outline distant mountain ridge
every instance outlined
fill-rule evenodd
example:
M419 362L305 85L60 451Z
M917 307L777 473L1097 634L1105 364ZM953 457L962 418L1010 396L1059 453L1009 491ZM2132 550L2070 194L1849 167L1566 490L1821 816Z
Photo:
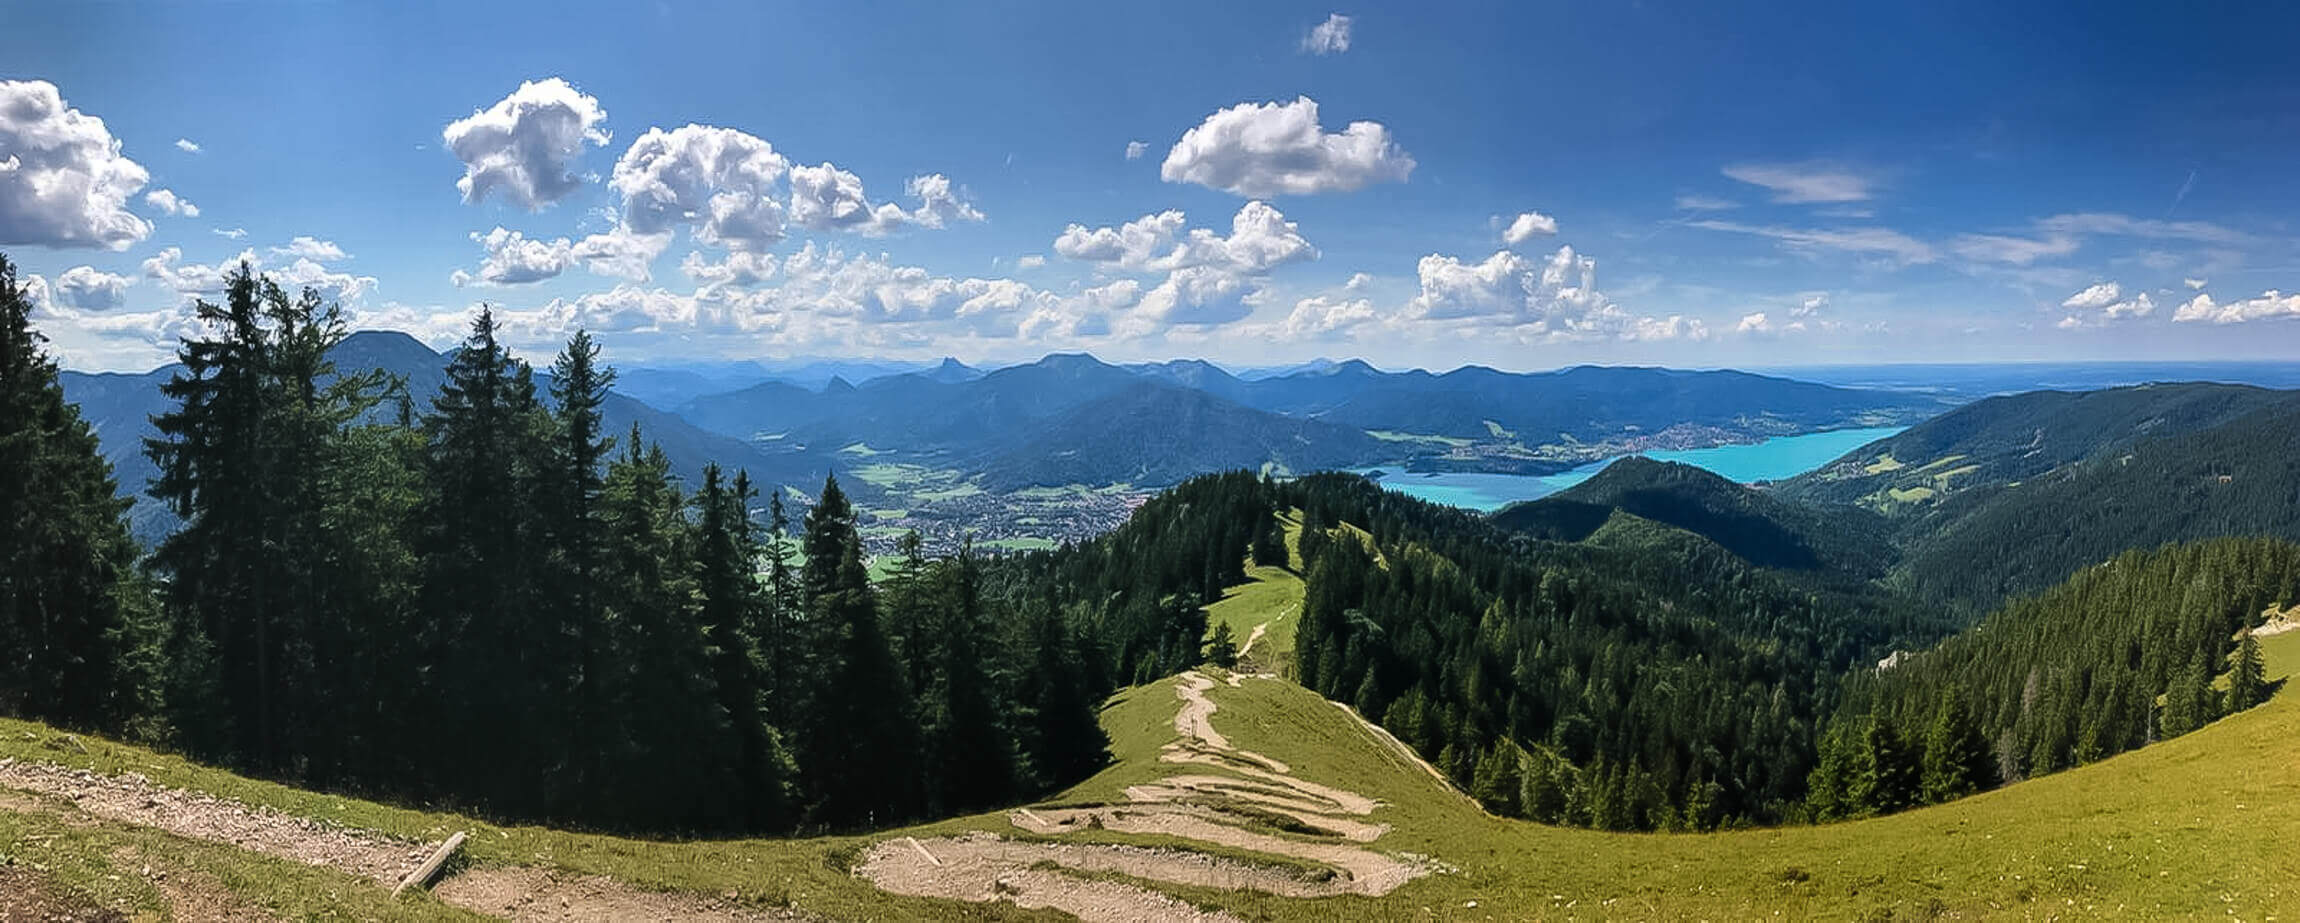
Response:
M175 517L144 493L156 471L144 453L143 439L158 436L149 420L171 406L159 388L182 369L173 364L142 374L61 372L59 377L67 398L80 405L83 417L96 429L102 454L112 465L122 493L136 500L130 516L138 538L149 542L175 528ZM613 391L601 407L607 435L623 439L637 423L645 440L662 444L674 473L691 484L699 483L704 465L715 462L727 469L746 469L763 489L788 486L810 497L819 489L823 476L837 470L832 456L806 453L771 454L750 443L700 429L683 419ZM341 374L376 368L402 379L419 408L426 407L444 382L449 356L436 352L411 336L397 331L362 331L351 334L329 354ZM539 387L547 387L549 356L527 358L538 365ZM853 490L866 497L875 493L869 485L856 483Z
M996 484L1043 485L1129 483L1160 485L1228 466L1299 472L1315 467L1357 467L1487 445L1490 457L1449 458L1446 467L1468 470L1561 470L1588 459L1538 456L1534 448L1644 439L1689 429L1688 441L1750 438L1880 422L1909 422L1940 409L1935 398L1833 387L1747 373L1586 366L1545 373L1508 373L1473 365L1438 375L1426 371L1384 372L1361 360L1329 363L1273 377L1242 378L1209 361L1188 359L1118 366L1082 353L1057 353L1034 362L971 375L952 362L928 372L912 372L812 390L784 382L766 382L685 402L675 412L702 428L736 438L831 450L852 447L900 453L922 464L964 467ZM1043 445L1049 431L1088 440L1102 427L1080 410L1144 382L1202 396L1200 401L1142 391L1130 407L1137 425L1181 426L1187 429L1149 429L1109 444L1118 450L1091 454L1066 447L1039 450L1051 460L1027 465L1017 445ZM1184 460L1175 464L1143 464L1143 454L1154 445Z
M2300 540L2300 391L2276 391L2242 385L2185 383L2144 385L2089 392L2033 392L1982 400L1851 452L1833 463L1776 486L1782 499L1825 507L1861 507L1885 514L1901 551L1895 574L1928 600L1976 610L2007 597L2036 592L2124 550L2220 536L2269 536Z

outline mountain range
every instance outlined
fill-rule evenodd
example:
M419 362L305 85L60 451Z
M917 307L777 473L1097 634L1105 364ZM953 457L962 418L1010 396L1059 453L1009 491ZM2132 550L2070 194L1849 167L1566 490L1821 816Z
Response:
M173 364L141 374L60 372L60 381L69 400L76 402L97 433L102 454L111 463L122 493L135 499L130 515L136 535L148 543L174 528L175 517L143 491L157 472L145 454L143 440L158 436L150 421L170 407L159 387L183 369ZM810 497L833 467L829 458L802 452L767 453L741 440L700 429L682 419L616 391L601 405L606 432L620 440L637 424L644 439L661 444L671 462L673 472L690 484L698 483L705 464L715 462L728 469L748 470L757 484L782 486ZM445 369L450 357L399 331L360 331L349 336L329 354L340 374L377 368L401 379L419 409L426 407L445 381ZM875 494L868 484L856 483L851 491L866 499ZM546 370L538 368L539 388L549 380Z
M1878 422L1912 422L1945 406L1931 396L1838 387L1731 371L1580 367L1545 373L1510 373L1472 366L1437 375L1426 371L1385 372L1355 360L1249 380L1199 359L1119 366L1082 354L1060 354L974 376L957 363L861 382L834 379L818 390L776 380L686 401L675 412L700 428L778 448L894 453L898 459L982 476L985 488L1127 483L1158 487L1201 472L1240 468L1296 473L1323 468L1402 463L1410 468L1544 473L1673 439L1703 444Z

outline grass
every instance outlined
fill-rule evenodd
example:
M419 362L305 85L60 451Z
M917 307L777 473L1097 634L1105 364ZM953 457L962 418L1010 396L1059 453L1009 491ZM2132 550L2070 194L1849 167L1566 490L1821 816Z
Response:
M1250 565L1246 568L1247 582L1225 589L1222 599L1205 607L1208 620L1208 638L1217 625L1228 625L1235 644L1243 646L1257 625L1269 625L1250 655L1253 662L1289 675L1305 590L1300 571L1299 543L1302 526L1298 510L1281 514L1289 560L1288 566Z
M1474 440L1458 437L1383 430L1368 430L1367 434L1379 440L1390 442L1409 442L1437 444L1455 448L1467 447L1474 444Z
M1400 758L1339 709L1290 682L1251 681L1212 688L1216 726L1237 745L1292 764L1299 776L1380 798L1373 820L1396 825L1377 848L1430 855L1459 870L1420 879L1382 898L1287 899L1198 888L1160 888L1178 897L1266 920L1501 919L1600 917L1746 919L1767 916L1881 919L1944 916L2268 917L2300 907L2289 832L2300 827L2293 772L2300 763L2300 694L2286 689L2269 703L2184 736L2086 766L1938 807L1852 823L1706 834L1615 834L1493 818ZM232 774L147 749L85 736L86 754L62 745L59 731L29 722L0 720L0 755L113 773L128 772L297 815L434 842L457 829L473 833L469 854L478 863L544 865L620 879L641 888L736 894L761 906L794 905L833 919L1048 919L1007 905L976 906L889 896L844 872L856 850L890 836L1012 830L995 811L872 836L663 842L516 825L297 789ZM41 870L63 886L141 918L157 918L162 898L133 871L141 862L193 874L283 918L462 919L462 914L423 897L392 903L382 890L334 872L73 815L20 810L20 801L0 801L0 855ZM1121 692L1101 712L1114 762L1048 803L1123 801L1124 787L1164 776L1157 750L1174 738L1171 684L1159 682ZM2300 670L2300 631L2261 639L2272 679ZM1230 599L1281 600L1282 578L1249 583ZM1156 844L1163 839L1094 832L1092 840Z
M977 547L991 550L1012 552L1052 550L1060 546L1057 541L1041 537L1029 536L1020 536L985 540L977 543Z
M1882 474L1902 469L1906 466L1889 453L1879 455L1872 463L1863 468L1864 473L1870 475Z

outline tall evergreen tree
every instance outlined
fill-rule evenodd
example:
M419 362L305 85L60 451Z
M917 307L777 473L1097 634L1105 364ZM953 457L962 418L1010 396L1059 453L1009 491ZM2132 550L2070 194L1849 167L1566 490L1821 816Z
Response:
M584 755L599 753L604 743L596 736L606 716L599 676L607 668L608 632L599 581L605 531L598 510L604 486L604 466L615 440L603 432L603 404L615 377L614 369L598 366L599 347L585 331L578 330L553 363L550 389L556 426L541 493L549 502L540 512L541 529L555 552L540 588L545 611L555 614L557 626L534 642L548 651L555 668L546 667L558 703L550 718L562 724L571 768L566 788L571 794L594 784L595 762Z
M125 524L126 501L118 499L110 465L101 457L94 432L65 398L56 371L29 319L32 306L6 257L0 257L0 713L25 715L76 727L117 729L147 709L152 677L151 600L132 570L137 551Z
M1987 789L1994 785L1995 760L1961 692L1952 688L1945 693L1925 738L1922 756L1922 794L1924 803L1937 804Z
M329 575L366 550L350 543L328 475L341 457L346 427L375 407L383 384L381 374L338 376L326 354L347 335L340 313L309 291L296 300L244 264L226 280L226 304L197 303L207 334L184 342L179 356L186 368L162 387L179 405L154 421L162 437L146 444L160 472L151 493L169 504L185 524L155 552L155 564L166 576L176 725L193 751L236 761L266 772L278 772L320 750L315 739L335 736L351 693L334 685L333 664L363 649L360 640L339 631L340 606L360 604L346 582Z
M551 508L549 418L536 395L531 368L500 344L493 314L484 308L452 361L424 425L429 444L425 552L425 597L430 659L441 675L430 719L455 733L438 755L447 762L485 767L473 788L494 804L532 812L565 799L583 770L565 763L567 727L555 674L566 666L546 642L560 627L545 609L551 547L544 511Z
M853 508L833 477L827 479L818 502L807 517L802 582L817 664L808 672L818 678L810 689L800 767L808 774L814 818L827 825L883 824L911 816L918 804L917 780L904 765L916 752L916 727L903 670L888 643L866 568Z
M2261 648L2253 632L2246 631L2239 645L2230 675L2230 686L2227 693L2227 713L2232 713L2248 709L2265 701L2268 691Z
M991 652L985 637L989 629L982 609L980 568L968 540L957 555L934 570L938 618L931 629L938 640L927 688L921 698L920 726L929 744L930 811L937 814L985 807L1005 802L1016 789L1016 750L999 679L985 666Z
M788 821L788 758L764 712L764 669L753 631L760 621L759 613L767 604L756 574L758 551L747 525L749 494L747 477L726 485L716 464L706 465L702 489L696 496L696 580L701 601L700 617L708 644L718 700L734 738L736 790L732 798L744 828L779 828Z

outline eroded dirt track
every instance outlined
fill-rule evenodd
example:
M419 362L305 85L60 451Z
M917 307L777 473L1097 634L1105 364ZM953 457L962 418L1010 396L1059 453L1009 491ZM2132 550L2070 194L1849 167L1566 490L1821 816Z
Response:
M1180 902L1150 887L1108 877L1298 897L1381 895L1431 871L1430 865L1370 848L1390 827L1367 819L1380 805L1371 797L1299 778L1280 760L1235 747L1212 724L1219 707L1207 695L1217 681L1193 670L1176 677L1175 740L1162 749L1159 760L1177 771L1153 782L1129 786L1125 803L1016 810L1007 819L1015 829L1040 837L1061 837L1092 830L1156 835L1272 857L1269 864L1243 862L1188 850L1010 839L986 833L918 840L903 837L880 842L867 852L856 873L893 893L974 901L1008 900L1025 907L1052 907L1090 921L1230 919ZM1230 675L1226 684L1239 687L1241 680L1276 681L1273 677Z
M391 888L419 865L437 846L321 822L201 793L158 785L135 773L113 776L51 764L0 759L0 787L47 796L93 818L161 830L179 836L229 845L312 866L330 868ZM604 921L649 920L747 921L795 919L791 915L745 907L692 894L649 892L614 880L522 867L473 867L442 880L434 892L440 900L470 911L522 921ZM179 878L167 894L180 919L250 919L241 913L191 909L177 892L190 885ZM0 809L37 811L38 805L8 803Z

